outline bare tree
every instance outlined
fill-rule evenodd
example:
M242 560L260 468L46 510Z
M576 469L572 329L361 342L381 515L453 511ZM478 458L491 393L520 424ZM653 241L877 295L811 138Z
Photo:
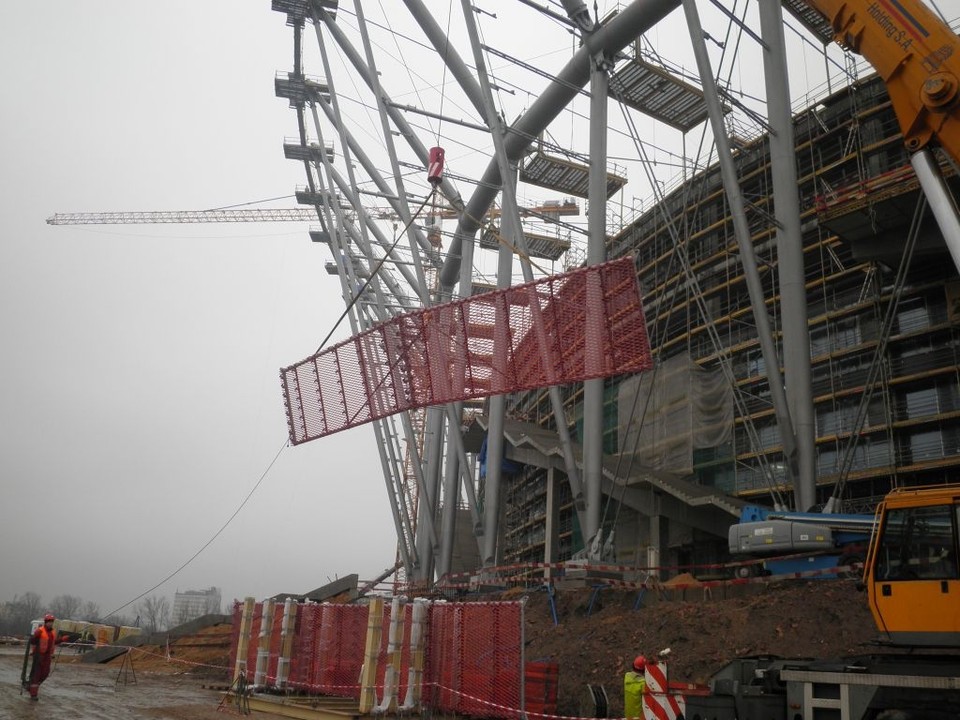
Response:
M83 604L83 600L76 596L66 594L56 596L50 601L49 609L56 617L66 619L75 619L79 611Z
M99 605L91 601L86 601L78 612L78 619L90 622L98 622L100 618L100 609Z
M0 626L3 634L19 635L29 633L31 621L39 618L42 608L42 601L40 596L33 592L28 592L20 596L16 594L12 600L5 603L0 608Z
M143 621L143 626L148 633L152 633L160 631L167 628L169 621L170 609L168 599L165 597L150 596L138 604L136 609Z
M27 592L20 596L15 596L13 602L19 605L23 613L28 620L37 619L40 615L42 607L42 599L36 592Z

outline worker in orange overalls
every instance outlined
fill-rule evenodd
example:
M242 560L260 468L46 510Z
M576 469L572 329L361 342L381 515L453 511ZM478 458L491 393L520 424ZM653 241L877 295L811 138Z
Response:
M33 658L27 687L32 701L38 701L39 686L49 675L56 644L63 641L66 636L58 637L53 625L55 617L49 613L44 616L44 621L31 636L30 643L33 647Z

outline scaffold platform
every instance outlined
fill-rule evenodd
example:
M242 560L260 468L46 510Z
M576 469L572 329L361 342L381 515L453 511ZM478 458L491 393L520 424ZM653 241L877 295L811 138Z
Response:
M707 118L707 110L702 90L673 75L665 69L635 57L620 65L612 75L609 94L611 98L621 100L630 107L650 116L686 133Z
M533 257L555 261L559 259L570 247L570 241L548 235L524 231L524 236L529 254ZM499 250L501 237L499 233L499 228L488 225L480 237L479 244L481 248L495 250Z
M284 156L288 159L321 163L324 156L323 148L317 143L311 143L303 144L298 139L285 138L283 144ZM335 158L335 153L332 145L327 145L325 149L325 154L328 162L333 162Z
M589 166L586 162L577 162L570 159L549 154L539 149L521 161L518 178L523 182L583 198L588 198ZM618 191L627 183L627 177L607 170L607 199Z
M329 86L318 78L313 78L291 72L279 72L275 77L275 96L289 100L291 107L295 107L308 101L329 100Z

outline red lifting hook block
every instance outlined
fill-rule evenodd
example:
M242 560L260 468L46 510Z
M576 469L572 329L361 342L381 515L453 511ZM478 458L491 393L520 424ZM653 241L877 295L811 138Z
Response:
M442 147L437 146L430 149L429 153L428 174L427 179L434 186L440 183L442 179L444 162L444 151Z

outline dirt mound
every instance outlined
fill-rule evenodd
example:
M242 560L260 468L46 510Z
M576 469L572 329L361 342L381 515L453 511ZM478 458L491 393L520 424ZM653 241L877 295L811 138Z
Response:
M135 673L158 673L196 676L210 681L219 680L227 682L230 674L228 669L232 634L232 624L219 624L204 628L192 634L170 639L168 644L139 646L110 660L106 665L119 669L126 663L130 662ZM82 661L83 655L68 653L61 655L60 662L74 663Z
M134 649L132 657L136 667L156 671L166 671L221 679L226 682L229 677L229 662L233 628L231 624L219 624L202 629L195 633L170 640L168 645L158 646L144 646Z
M669 671L671 680L703 683L735 656L769 654L784 657L835 657L863 651L865 645L878 636L865 597L852 580L808 580L707 589L700 587L670 589L666 584L658 591L644 592L638 606L638 592L608 589L558 590L554 598L557 620L555 625L549 596L542 591L527 596L525 637L527 660L559 663L559 713L578 715L587 696L586 684L602 685L607 692L611 717L623 716L622 678L637 654L652 656L669 647Z

